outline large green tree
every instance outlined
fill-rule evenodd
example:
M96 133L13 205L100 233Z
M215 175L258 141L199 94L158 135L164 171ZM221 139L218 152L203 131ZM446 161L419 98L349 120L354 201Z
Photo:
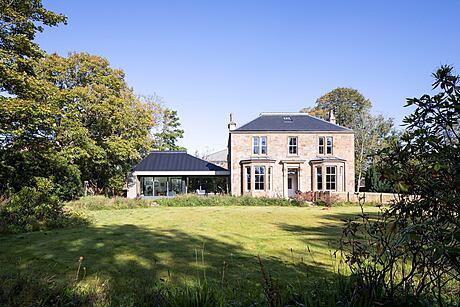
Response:
M337 88L317 99L316 103L313 107L301 109L301 111L320 118L327 119L330 111L334 111L337 124L352 129L355 133L355 175L357 183L356 188L370 165L374 164L378 158L374 154L383 147L387 145L398 136L394 128L393 118L385 118L381 115L375 116L371 114L372 104L370 100L365 98L360 92L355 89L349 88Z
M33 41L37 32L42 32L45 26L55 26L66 21L66 17L61 14L57 14L44 8L40 0L0 0L0 89L2 101L9 99L3 94L17 95L25 98L29 96L29 92L35 92L40 90L41 82L35 78L35 73L34 68L37 60L43 57L44 53L37 44Z
M83 53L74 53L65 58L55 54L47 56L38 62L35 68L36 78L46 86L48 94L45 99L32 99L33 103L26 103L18 98L12 98L8 104L0 106L0 111L3 115L1 123L1 132L4 136L3 143L2 160L7 166L1 176L16 190L23 184L30 185L38 177L47 177L52 179L56 185L60 185L62 178L51 169L47 169L45 165L65 165L74 170L73 175L79 180L87 180L93 186L99 189L113 188L118 189L122 187L126 174L134 163L147 153L152 148L152 138L150 132L155 124L155 113L159 112L154 105L141 102L128 85L121 70L111 68L109 62L103 58ZM21 184L22 173L18 170L26 171L27 179Z

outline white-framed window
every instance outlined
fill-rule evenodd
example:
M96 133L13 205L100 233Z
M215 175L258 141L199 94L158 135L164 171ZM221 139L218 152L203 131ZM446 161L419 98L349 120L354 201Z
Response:
M331 136L325 137L321 136L318 140L318 153L321 155L327 154L329 155L333 153L333 137Z
M253 154L258 155L259 153L259 137L253 137L252 148L253 149L252 152Z
M267 154L267 138L266 136L262 136L261 138L260 136L260 143L261 145L260 150L260 154L265 155Z
M326 190L329 191L335 191L336 189L336 182L337 178L336 171L336 166L326 166Z
M318 146L318 153L322 155L323 153L324 155L325 139L324 137L323 137L319 137Z
M315 167L316 177L316 190L318 191L322 191L323 187L323 183L322 168L321 166L317 166Z
M256 166L254 167L255 173L254 180L255 186L255 190L264 190L265 188L265 167L263 166Z
M252 139L252 153L255 155L260 155L258 154L266 155L267 153L267 137L265 136L260 137L254 136Z
M297 155L298 153L298 138L296 137L289 137L288 140L288 153L291 155Z
M249 191L251 190L251 167L247 166L246 168L245 166L246 178L246 190Z
M326 137L326 154L332 154L333 152L333 137Z
M268 185L268 190L271 190L272 178L273 167L269 167L268 170L268 179L267 177Z

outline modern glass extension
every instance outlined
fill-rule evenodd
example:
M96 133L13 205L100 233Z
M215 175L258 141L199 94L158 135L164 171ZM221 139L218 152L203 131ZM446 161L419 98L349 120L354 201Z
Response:
M189 193L219 194L228 192L228 184L226 176L215 176L211 177L205 176L142 176L139 178L140 182L140 192L142 197L173 197L177 195Z

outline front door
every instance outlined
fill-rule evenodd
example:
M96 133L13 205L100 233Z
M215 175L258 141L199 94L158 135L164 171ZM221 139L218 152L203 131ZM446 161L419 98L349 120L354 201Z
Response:
M288 179L287 177L288 183L287 181L288 191L288 197L294 197L296 192L298 189L297 179L297 175L296 173L294 174L288 174Z

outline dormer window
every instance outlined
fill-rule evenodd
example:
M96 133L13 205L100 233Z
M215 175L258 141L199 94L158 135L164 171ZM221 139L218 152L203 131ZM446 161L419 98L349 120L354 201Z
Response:
M267 153L267 137L265 136L261 136L263 137L253 137L252 142L252 154L255 155L266 155Z

